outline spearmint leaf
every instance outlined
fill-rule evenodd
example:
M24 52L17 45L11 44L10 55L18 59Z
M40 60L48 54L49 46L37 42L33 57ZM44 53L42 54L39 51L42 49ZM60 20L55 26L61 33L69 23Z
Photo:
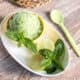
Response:
M24 38L23 44L28 48L34 52L35 54L37 51L36 45L29 39L27 38Z
M18 39L15 32L9 31L9 29L6 33L7 37L8 37L13 40L17 41Z
M23 33L24 32L17 32L19 31L14 32L9 30L8 29L6 33L7 37L8 37L13 40L18 42L18 46L21 46L24 38Z
M45 70L48 74L51 74L57 70L55 69L57 69L55 64L53 63L52 63L46 67Z
M53 61L54 63L57 67L58 68L62 70L64 70L64 68L60 61L56 59Z
M48 49L40 49L39 52L39 54L47 58L51 58L53 54L53 52Z
M7 36L11 39L18 42L18 45L19 47L23 44L29 49L33 51L33 52L37 52L37 50L36 45L32 42L33 41L29 39L24 37L23 32L21 32L15 31L17 32L9 31L9 29L6 33Z
M13 31L7 30L6 34L7 36L8 37L13 40L17 41L21 39L23 39L24 35L23 37L23 32Z
M60 39L58 39L55 44L55 50L53 51L53 55L54 54L56 59L61 59L59 58L63 55L65 48L63 41Z
M44 58L41 63L41 66L45 67L45 68L51 64L51 60L49 59Z

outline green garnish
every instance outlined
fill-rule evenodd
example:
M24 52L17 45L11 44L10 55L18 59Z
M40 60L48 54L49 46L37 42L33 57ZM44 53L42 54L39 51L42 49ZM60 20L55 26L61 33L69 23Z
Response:
M57 68L55 64L53 63L51 64L45 68L45 71L49 74L50 74L56 71Z
M40 49L39 51L40 55L44 56L46 58L51 58L53 53L51 50L47 49Z
M21 43L22 44L32 51L32 52L36 53L37 51L36 45L33 43L33 41L25 37L24 36L22 31L22 33L16 32L18 31L14 32L7 30L6 35L11 39L15 41L17 41L19 47L20 45L21 47Z
M59 59L60 59L60 58L64 52L65 49L63 41L60 39L58 39L55 44L55 50L53 52L55 57L53 58Z
M57 68L61 70L64 70L64 68L60 61L56 59L53 60L53 61Z
M50 65L51 63L52 65L52 63L51 59L47 58L43 58L41 62L41 66L45 68L44 69Z
M27 38L24 38L23 44L31 50L32 50L32 52L36 53L37 51L36 45L32 42L33 41Z
M64 52L64 44L63 41L60 39L57 40L55 44L55 50L54 51L48 50L48 49L41 49L41 50L39 50L39 54L42 55L44 57L42 61L44 64L43 65L44 66L47 73L52 73L52 71L54 72L56 69L64 70L63 66L62 65L60 61L60 58ZM52 64L54 64L53 66ZM50 70L48 71L48 70ZM53 68L52 67L53 67ZM54 69L55 69L55 70ZM50 71L50 72L49 72Z

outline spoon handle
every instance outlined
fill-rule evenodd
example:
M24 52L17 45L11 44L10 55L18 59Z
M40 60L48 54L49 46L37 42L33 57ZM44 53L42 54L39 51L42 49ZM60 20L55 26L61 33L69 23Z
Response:
M77 46L75 42L70 34L66 28L63 23L60 25L60 27L64 33L72 47L76 53L77 56L80 57L80 51Z

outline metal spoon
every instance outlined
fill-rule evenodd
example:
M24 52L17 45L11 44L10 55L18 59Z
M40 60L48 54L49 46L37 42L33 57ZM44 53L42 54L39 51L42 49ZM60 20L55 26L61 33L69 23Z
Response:
M65 35L71 45L75 52L78 57L80 56L80 51L77 46L75 42L70 34L64 24L64 19L60 11L58 10L53 10L50 14L50 16L51 20L61 28Z

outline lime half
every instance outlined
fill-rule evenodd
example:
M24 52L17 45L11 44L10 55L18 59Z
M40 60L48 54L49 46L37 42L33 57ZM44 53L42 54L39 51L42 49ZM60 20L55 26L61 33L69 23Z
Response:
M38 50L43 49L45 49L54 50L55 46L54 47L54 43L51 39L45 38L40 39L37 43L37 48Z
M29 67L34 70L39 71L43 70L45 68L40 65L42 64L40 64L43 58L41 55L36 54L32 56L29 60Z

